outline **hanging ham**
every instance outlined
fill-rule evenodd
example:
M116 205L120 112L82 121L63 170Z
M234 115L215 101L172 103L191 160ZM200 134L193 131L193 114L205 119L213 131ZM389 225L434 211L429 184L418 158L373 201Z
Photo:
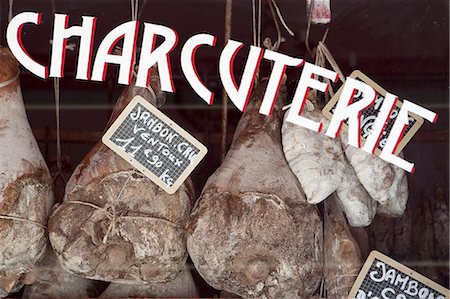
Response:
M325 263L324 268L324 275L328 298L347 298L350 291L362 266L361 253L358 245L351 233L346 220L339 205L338 199L334 193L324 202L324 259Z
M87 278L123 283L147 283L164 282L174 279L184 268L187 256L184 226L189 216L194 197L190 181L186 181L173 195L169 195L146 177L134 170L132 166L99 141L78 166L67 184L64 201L49 220L50 241L62 265L72 272ZM159 80L156 70L152 68L150 90L133 86L134 82L126 88L117 103L109 124L111 124L133 97L138 94L154 105L162 98L159 86Z
M45 252L47 244L47 233L46 229L47 219L54 200L52 189L52 182L49 172L30 127L25 111L18 77L19 71L19 65L8 48L0 47L0 145L0 266L0 296L4 296L22 286L25 274L34 270L35 265Z
M281 106L286 98L286 87L282 85L271 116L260 115L258 111L266 86L262 81L253 93L248 106L237 127L231 147L223 163L208 180L190 218L187 228L188 232L188 250L196 268L200 274L211 286L246 298L255 297L278 298L303 298L310 297L318 287L322 273L323 259L322 244L323 238L321 221L316 207L307 203L297 179L291 171L284 157L281 144Z
M332 193L336 192L343 210L351 226L357 227L361 227L369 225L375 216L377 204L371 198L359 181L353 168L345 156L339 139L330 138L322 133L318 133L304 127L284 121L282 131L283 150L289 165L304 189L309 203L316 204L324 200ZM306 118L322 123L325 132L329 124L329 120L325 118L316 106L312 109L306 109L301 113ZM312 103L316 103L317 99L310 92L308 96Z

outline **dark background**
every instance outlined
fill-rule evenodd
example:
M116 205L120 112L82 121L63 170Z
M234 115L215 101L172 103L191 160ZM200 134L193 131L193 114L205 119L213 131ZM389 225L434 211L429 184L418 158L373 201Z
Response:
M439 121L435 124L425 123L405 150L406 159L416 164L416 172L408 177L410 192L409 208L411 220L423 217L423 197L428 197L431 207L436 194L444 194L448 222L448 158L449 58L448 1L444 0L372 0L332 0L332 18L326 43L346 76L357 68L401 99L407 99L439 114ZM213 0L149 0L142 12L140 21L166 25L176 30L179 36L179 43L170 56L176 93L168 95L163 111L206 145L210 152L192 176L198 193L209 176L220 164L221 83L218 74L218 57L223 46L225 1ZM67 51L64 77L61 81L61 109L62 151L69 171L74 168L101 135L115 102L123 87L117 84L117 68L110 65L105 83L75 81L76 52ZM55 157L55 117L53 81L40 79L23 69L20 77L29 119L45 157L51 166ZM82 15L98 17L94 51L107 33L118 24L130 20L130 0L58 0L55 11L70 15L70 24L79 24ZM39 26L27 25L24 29L23 41L30 54L41 63L48 64L50 58L52 27L51 0L14 0L13 15L23 11L43 12L43 24ZM188 38L199 32L206 32L219 37L215 48L201 47L197 53L197 68L202 79L216 94L214 106L208 106L194 93L181 72L179 54L182 46ZM282 31L285 40L278 52L307 59L311 58L304 47L307 22L305 1L277 0L286 21L295 33L295 38ZM248 46L252 43L252 14L251 1L234 0L231 38L243 42ZM371 240L371 247L379 249L412 265L418 260L423 260L421 245L411 243L407 255L396 254L394 249ZM276 36L269 9L264 1L263 16L263 37L270 36L274 42ZM7 22L8 1L0 0L0 43L5 44L4 36ZM425 262L448 266L448 244L446 255L434 248ZM230 140L241 113L230 103L228 129ZM310 41L311 46L317 45L327 27L323 25L312 25ZM297 82L301 69L289 70L288 87L291 93ZM240 70L248 52L247 46L237 56L235 69ZM420 225L413 221L412 232L430 234L423 226L431 225L426 221ZM446 276L435 277L442 284L448 286L448 269Z

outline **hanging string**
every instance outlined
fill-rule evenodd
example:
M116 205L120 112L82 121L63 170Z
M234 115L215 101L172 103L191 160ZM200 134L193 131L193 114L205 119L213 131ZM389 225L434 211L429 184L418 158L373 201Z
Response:
M68 180L63 172L62 167L62 155L61 144L60 121L60 78L55 77L53 81L54 85L54 93L55 107L56 129L56 154L57 172L52 179L54 183L58 177L61 177L65 184ZM51 8L54 15L56 12L56 5L55 0L51 0Z
M269 7L271 11L272 16L277 33L277 40L273 46L270 39L266 39L264 40L269 42L268 45L270 50L277 51L282 41L282 38L280 26L279 26L276 15L273 2L271 1L269 1ZM273 63L272 61L272 65L273 67Z
M258 0L258 31L257 36L258 40L257 45L259 47L261 47L261 36L262 18L262 0Z
M144 0L142 5L139 9L139 0L130 0L131 14L131 19L132 21L136 21L140 19L142 15L145 6L148 0ZM137 76L136 67L135 68L136 63L137 51L135 51L134 54L133 64L132 68L133 70L133 74L135 77ZM113 50L115 54L120 55L122 50L122 48L116 45ZM156 100L156 96L153 90L150 86L150 84L148 84L147 89L154 95Z
M331 53L327 47L324 42L319 42L319 44L318 46L323 53L323 54L333 69L338 75L340 79L344 84L346 82L345 77L339 66Z
M130 0L131 14L131 20L133 21L137 21L139 12L137 11L141 11L139 9L139 1L137 0ZM136 76L137 76L136 71L135 64L136 66L136 60L137 54L135 50L134 52L133 61L133 65L131 66L133 71L133 75Z
M132 21L136 21L138 19L139 1L140 0L130 0L131 12L131 19Z
M9 23L12 19L13 15L13 0L9 0L9 6L8 17L8 21Z
M256 29L256 7L255 0L252 0L252 31L253 45L256 46L257 46L257 42L256 37L257 34Z
M138 17L137 15L137 20L140 20L142 16L143 10L143 9L145 6L147 2L147 0L144 0L142 6L141 4L141 8L139 10Z
M63 172L62 167L62 157L61 144L60 121L60 79L58 78L54 78L54 89L55 105L56 127L56 152L57 172L53 179L54 182L57 178L57 177L61 177L66 184L68 180Z
M252 0L252 17L253 33L252 31L253 39L253 45L259 47L261 46L261 0L258 0L258 15L257 13L256 4L256 0ZM254 83L255 87L258 85L259 77L259 68L256 72L255 81Z
M227 149L227 143L228 111L228 96L226 90L222 87L222 100L221 123L221 140L220 147L221 161L224 161ZM226 0L225 12L224 37L224 43L227 44L231 36L232 22L232 0Z
M312 56L313 52L310 47L309 42L310 29L311 25L312 17L312 13L314 5L314 0L311 0L309 9L308 14L308 19L306 35L305 40L305 45L308 52L308 54L309 52Z
M279 19L281 23L285 29L290 35L294 37L295 36L294 32L290 29L285 21L277 4L275 0L270 0L270 4L271 2L273 6L274 7Z

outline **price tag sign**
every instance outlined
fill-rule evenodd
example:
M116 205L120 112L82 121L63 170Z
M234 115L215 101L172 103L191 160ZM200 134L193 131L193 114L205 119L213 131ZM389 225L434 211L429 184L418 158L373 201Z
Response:
M140 96L135 96L103 136L102 142L168 193L173 194L186 179L207 153L207 148L155 107Z
M372 299L391 298L404 299L408 298L429 299L440 299L449 298L449 290L448 290L420 274L388 257L377 251L372 251L365 263L355 282L349 295L349 298L362 299Z
M377 84L361 72L359 71L354 71L349 77L361 81L372 87L376 91L376 96L374 104L361 111L361 118L360 122L361 126L360 130L362 147L373 126L387 91ZM394 154L400 153L424 122L423 118L410 112L409 119L409 123L405 129L402 137L398 145ZM402 105L399 99L394 107L382 133L378 146L375 150L375 154L379 155L383 149L393 125ZM323 115L329 119L331 119L343 89L344 84L322 110ZM363 95L360 91L355 93L353 100L355 102L361 100ZM348 132L347 119L343 124L342 128Z

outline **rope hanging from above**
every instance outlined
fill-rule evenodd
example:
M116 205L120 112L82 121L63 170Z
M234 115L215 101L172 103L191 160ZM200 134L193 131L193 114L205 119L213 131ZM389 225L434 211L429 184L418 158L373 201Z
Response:
M57 173L52 177L54 183L59 176L66 184L68 179L65 175L62 169L62 155L61 144L60 121L60 78L55 77L53 80L54 86L55 113L56 123L56 153ZM51 0L51 8L54 15L56 12L56 5L55 0Z
M227 147L227 138L228 132L227 134L228 124L228 96L226 90L222 87L222 100L221 123L221 134L220 153L221 161L223 162L225 158ZM232 0L226 0L225 15L224 41L225 44L227 44L231 36L232 24Z
M8 17L8 21L9 23L12 19L13 15L13 1L15 0L9 0L9 4Z

